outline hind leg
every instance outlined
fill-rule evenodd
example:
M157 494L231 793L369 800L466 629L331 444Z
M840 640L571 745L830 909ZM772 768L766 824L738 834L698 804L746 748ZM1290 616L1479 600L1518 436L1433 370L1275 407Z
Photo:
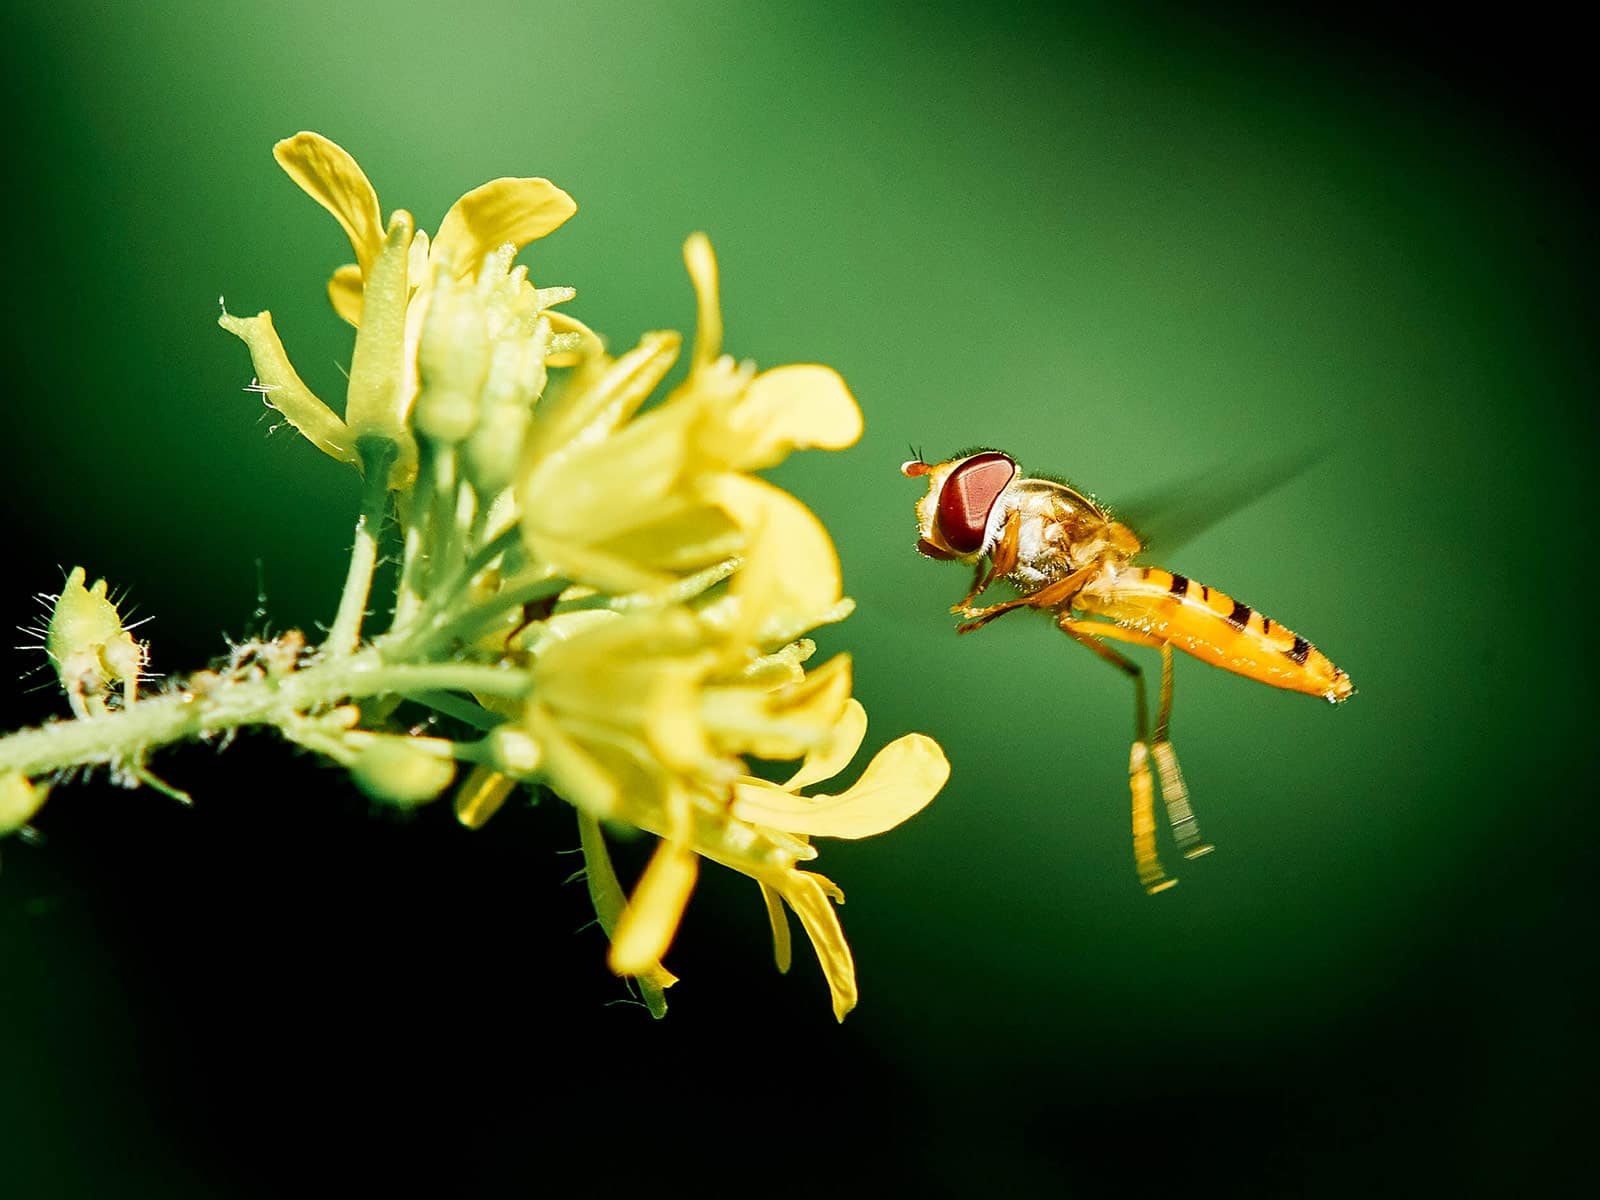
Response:
M1141 711L1138 724L1140 743L1134 746L1134 757L1139 759L1141 747L1154 759L1168 821L1180 852L1190 860L1210 852L1214 847L1202 841L1189 800L1187 789L1168 735L1173 697L1173 661L1170 643L1128 627L1102 621L1072 618L1063 614L1057 625L1077 641L1099 645L1098 654L1137 679ZM1143 721L1143 688L1138 666L1103 644L1102 638L1155 648L1162 652L1161 690L1154 736L1146 739ZM1146 882L1146 861L1161 871L1153 849L1153 819L1148 861L1140 850L1138 783L1135 779L1135 850L1141 877L1149 891L1161 890Z
M1158 715L1151 750L1160 780L1160 788L1169 824L1180 852L1189 860L1213 851L1214 847L1202 841L1195 816L1189 803L1187 789L1168 736L1173 692L1173 657L1170 645L1163 642L1161 646L1162 662L1162 679Z
M1129 773L1132 807L1132 838L1139 881L1148 894L1154 894L1175 885L1177 881L1167 876L1161 865L1156 849L1153 782L1149 763L1150 755L1146 695L1142 668L1103 641L1094 623L1075 621L1064 615L1057 624L1067 635L1125 674L1133 681L1135 693L1135 737L1130 750Z

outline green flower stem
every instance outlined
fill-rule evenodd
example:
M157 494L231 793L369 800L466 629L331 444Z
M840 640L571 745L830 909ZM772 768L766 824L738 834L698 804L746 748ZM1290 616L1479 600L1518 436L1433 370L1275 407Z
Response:
M59 722L12 734L0 740L0 774L15 771L30 779L79 765L141 761L150 751L173 742L195 739L250 725L293 726L306 712L330 708L345 701L380 695L435 691L464 691L513 697L527 694L531 685L528 674L503 667L461 662L386 665L376 650L369 649L348 656L327 658L286 676L212 680L204 689L178 691L141 700L132 707L103 716Z
M358 448L365 471L365 481L361 511L357 520L350 563L338 610L326 643L326 649L332 656L345 656L353 653L358 643L377 559L378 540L388 509L388 487L390 466L396 458L397 449L393 442L363 439Z
M496 558L510 553L521 546L521 530L518 524L513 523L500 533L477 548L468 560L464 569L464 576L467 581L489 566Z
M398 630L406 627L417 618L418 612L423 607L421 597L425 587L426 555L429 538L435 475L435 452L431 442L424 438L419 445L418 479L405 510L404 542L402 564L396 588L393 629Z
M448 652L456 643L469 644L488 633L510 613L527 605L554 598L572 584L567 578L542 576L522 584L513 581L486 601L455 615L443 614L432 630L423 629L416 632L421 645L414 650L410 641L402 644L402 657L427 657L435 653Z
M423 564L423 590L428 595L438 595L451 544L455 536L455 519L458 501L459 485L458 465L454 449L449 447L437 447L434 459L434 472L429 493L420 497L418 501L429 506L427 535L424 541L427 551Z
M448 692L432 691L413 691L405 693L406 699L483 731L493 730L505 722L505 718L478 705Z
M419 630L435 624L475 576L490 566L496 558L505 556L508 563L521 548L521 534L519 526L514 523L499 534L478 547L451 578L429 592L429 599L403 621L397 616L394 627L396 633L403 633L414 627Z

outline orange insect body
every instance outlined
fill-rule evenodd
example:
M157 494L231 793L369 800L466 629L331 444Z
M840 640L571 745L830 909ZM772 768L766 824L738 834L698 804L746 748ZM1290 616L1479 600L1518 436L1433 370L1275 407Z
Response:
M1060 630L1133 678L1136 686L1136 735L1130 762L1135 852L1140 878L1152 893L1172 885L1156 858L1150 759L1154 757L1168 814L1179 848L1192 858L1211 849L1200 840L1168 734L1172 692L1171 652L1174 647L1208 663L1274 687L1316 695L1336 704L1354 693L1349 678L1306 639L1229 596L1177 573L1132 563L1144 547L1137 535L1088 497L1065 484L1048 479L1022 478L1014 460L998 451L982 451L936 465L914 460L902 465L903 475L928 478L928 493L918 502L919 552L929 557L976 565L972 590L951 610L968 619L958 630L970 633L1007 612L1029 607L1051 613ZM1159 648L1163 663L1161 698L1153 735L1147 721L1141 669L1107 643L1125 642ZM975 599L998 579L1014 585L1018 598L976 609Z
M1108 618L1121 627L1167 643L1203 661L1273 687L1319 696L1336 703L1354 692L1347 675L1304 638L1223 593L1191 579L1154 567L1134 567L1118 571L1105 586L1088 585L1075 601L1083 611Z

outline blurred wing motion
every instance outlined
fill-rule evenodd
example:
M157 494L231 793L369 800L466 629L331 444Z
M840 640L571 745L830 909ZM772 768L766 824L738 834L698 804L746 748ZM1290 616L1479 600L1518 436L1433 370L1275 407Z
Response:
M1136 533L1146 550L1153 548L1166 556L1312 469L1329 455L1325 447L1291 456L1239 464L1231 463L1192 476L1182 482L1136 493L1112 506L1117 519Z

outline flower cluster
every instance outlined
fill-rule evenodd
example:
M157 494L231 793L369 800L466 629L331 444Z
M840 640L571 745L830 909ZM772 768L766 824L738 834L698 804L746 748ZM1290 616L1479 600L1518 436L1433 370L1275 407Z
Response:
M832 795L811 791L846 768L863 742L867 718L854 698L847 654L813 667L810 631L850 613L829 534L801 501L754 474L802 448L847 448L861 435L861 411L838 375L822 365L789 365L762 372L723 354L716 264L707 238L691 236L683 252L698 299L698 325L682 381L658 396L681 351L680 334L654 331L620 354L563 309L573 289L535 286L512 260L524 245L557 229L577 206L546 179L497 179L462 196L429 238L403 209L384 219L374 190L351 156L322 136L303 132L275 147L278 163L346 229L356 261L335 271L327 289L335 311L358 328L342 417L313 393L296 373L267 313L220 320L249 346L260 392L316 447L363 472L369 488L350 579L327 643L300 675L368 656L377 669L434 669L437 684L392 698L424 704L482 730L481 741L402 737L348 706L298 712L284 732L348 765L372 794L411 805L445 790L457 759L472 765L454 799L460 820L477 827L520 785L542 784L576 807L591 893L617 973L637 980L653 1012L664 1012L665 956L704 859L738 870L757 882L770 916L779 968L790 964L788 905L817 951L839 1019L856 1003L854 966L832 905L844 897L832 881L808 869L815 837L861 838L886 831L923 808L946 780L949 765L932 739L907 734L877 752L854 785ZM401 563L391 628L364 641L361 633L379 530L391 511L400 526ZM628 898L608 860L603 824L640 828L660 841ZM786 784L763 781L751 768L753 760L800 760Z

